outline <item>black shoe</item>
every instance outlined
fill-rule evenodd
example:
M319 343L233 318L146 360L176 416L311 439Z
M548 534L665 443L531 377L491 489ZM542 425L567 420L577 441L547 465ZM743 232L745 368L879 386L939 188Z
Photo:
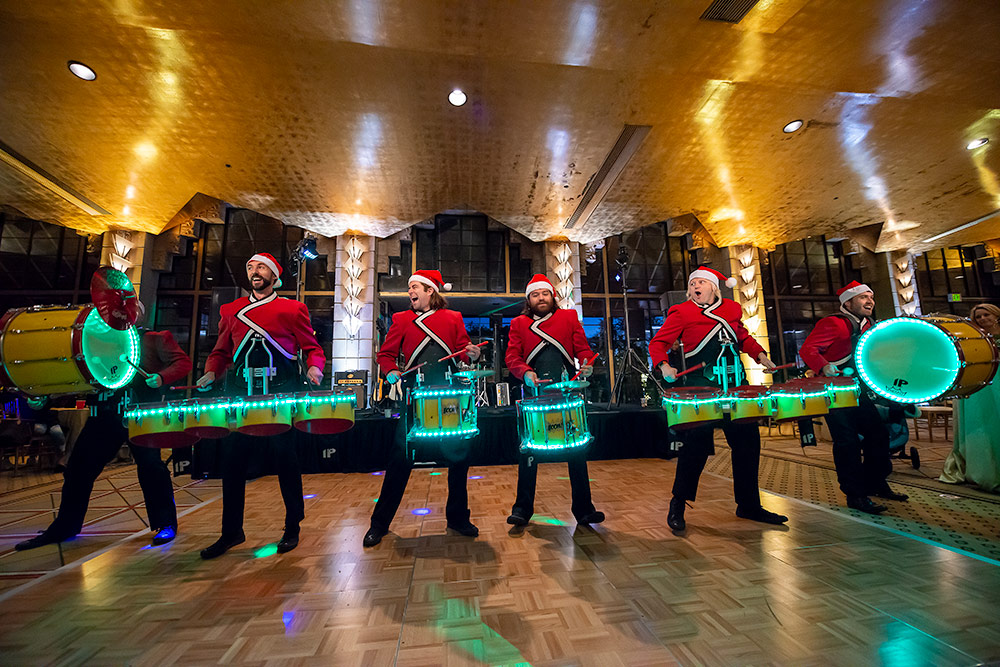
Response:
M849 508L876 515L887 510L887 506L875 503L866 496L860 496L856 497L847 497L847 505Z
M16 551L23 551L38 548L44 546L61 542L74 536L62 536L46 532L42 532L37 536L21 542L17 543L14 547Z
M369 547L373 547L379 544L388 531L372 526L365 535L363 539L363 546L367 548Z
M477 537L479 534L479 529L468 520L461 524L447 524L447 528L458 532L460 535L468 537Z
M749 509L738 506L736 512L737 517L774 525L780 525L788 522L788 517L786 516L771 512L759 506Z
M869 495L885 499L897 501L903 501L907 500L909 496L906 494L896 492L887 484L886 486L870 493Z
M684 518L685 506L685 501L677 497L673 497L670 502L667 518L667 523L673 532L683 532L686 528L686 523Z
M603 512L598 511L594 511L582 517L577 518L577 523L581 525L599 524L605 520L605 516Z
M511 514L507 519L506 522L511 525L516 526L524 526L528 525L530 519L524 516L520 511L514 510Z
M167 526L156 531L152 539L152 545L157 546L168 543L175 539L176 535L176 528L173 526Z
M223 535L214 543L200 552L201 559L207 560L216 558L224 554L231 548L244 542L245 540L245 534L241 531L240 533L230 536Z
M299 531L297 527L293 531L287 528L284 530L283 535L277 546L277 553L286 553L296 548L299 543Z

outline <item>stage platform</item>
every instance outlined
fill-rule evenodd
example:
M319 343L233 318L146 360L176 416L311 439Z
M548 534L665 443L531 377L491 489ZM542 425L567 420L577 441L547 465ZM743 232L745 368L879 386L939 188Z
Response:
M664 524L675 463L656 459L592 462L594 501L609 515L606 523L585 529L573 524L565 466L551 463L540 468L536 517L525 531L512 535L505 521L514 492L516 470L511 466L474 467L469 473L472 519L482 530L478 540L446 535L443 514L447 479L440 469L415 470L391 534L376 548L365 550L360 543L383 477L369 473L306 476L306 516L299 548L283 556L274 553L283 518L275 477L249 483L245 543L216 561L201 562L197 551L216 539L221 508L216 481L186 481L199 501L186 501L178 540L164 547L148 547L148 532L131 535L0 594L0 651L4 664L31 664L658 665L869 665L971 665L1000 658L1000 634L996 622L1000 592L1000 563L944 543L877 524L854 514L764 491L764 505L791 517L787 527L767 526L735 518L730 480L724 477L729 452L721 448L704 477L698 502L687 512L689 530L677 537ZM12 554L7 546L0 557L0 568L57 555L59 546ZM911 503L893 503L893 514L915 502L931 505L937 493L909 488ZM829 483L822 468L801 473L822 487ZM94 539L84 534L68 547Z

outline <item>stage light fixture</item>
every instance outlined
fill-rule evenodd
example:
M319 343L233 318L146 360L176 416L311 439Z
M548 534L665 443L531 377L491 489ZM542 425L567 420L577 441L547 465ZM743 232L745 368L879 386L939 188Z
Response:
M91 81L95 80L97 76L95 71L85 64L78 61L70 60L67 64L70 71L76 76L82 80L87 81Z

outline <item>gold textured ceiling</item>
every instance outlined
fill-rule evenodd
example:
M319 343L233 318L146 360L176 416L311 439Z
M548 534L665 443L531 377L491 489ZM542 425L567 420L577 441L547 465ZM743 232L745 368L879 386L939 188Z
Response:
M352 229L385 236L445 210L479 210L536 240L560 234L585 241L694 212L720 245L746 241L763 245L884 222L879 249L921 247L919 241L1000 208L1000 4L992 0L763 0L737 25L699 20L710 0L571 2L451 0L251 2L247 0L59 3L4 0L0 10L0 141L112 215L92 216L0 162L0 204L86 231L118 226L157 232L198 192L329 235ZM626 123L653 127L593 216L570 231L562 228ZM997 217L937 243L1000 237ZM81 60L97 70L97 81L86 83L68 73L67 60ZM470 102L457 109L446 102L455 86L467 91ZM799 117L806 128L786 136L781 126ZM964 144L981 135L993 141L970 152Z

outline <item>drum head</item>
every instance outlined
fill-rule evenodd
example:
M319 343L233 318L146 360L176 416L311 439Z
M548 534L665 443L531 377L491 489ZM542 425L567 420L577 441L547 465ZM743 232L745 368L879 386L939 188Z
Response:
M140 343L138 334L134 326L124 330L114 329L100 317L96 309L91 309L85 320L80 337L80 351L88 372L93 380L108 389L117 389L131 382L136 373L135 369L120 358L125 355L136 365L140 361Z
M944 330L932 323L918 318L905 317L886 320L866 331L859 340L855 353L855 360L860 375L865 384L881 396L901 403L919 403L933 400L947 392L954 384L962 367L955 342Z
M93 275L90 286L91 298L100 316L108 325L117 330L125 330L135 325L139 311L138 302L134 288L128 277L122 272L110 267L102 266Z

